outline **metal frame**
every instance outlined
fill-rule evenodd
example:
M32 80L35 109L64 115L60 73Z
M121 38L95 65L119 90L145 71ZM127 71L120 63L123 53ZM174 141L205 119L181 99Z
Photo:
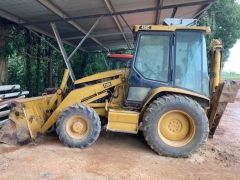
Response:
M8 12L1 9L0 10L0 16L5 18L10 21L14 22L20 25L22 24L20 23L25 23L25 20L24 20L19 17ZM38 27L31 25L29 26L26 27L26 28L33 32L34 31L38 32L39 33L43 34L49 37L54 38L54 35L50 34L50 33L40 29ZM75 45L69 42L64 40L63 42L71 46L75 46ZM47 43L50 45L51 44L51 46L53 47L55 46L50 43L50 42ZM54 48L55 49L57 47Z
M124 19L123 15L119 15L127 26L129 29L131 33L132 31L132 29L125 18Z
M171 15L171 18L174 18L178 9L176 6L175 9L174 7Z
M156 12L156 17L155 20L156 18L155 23L157 26L160 22L161 13L161 9L157 9ZM163 4L163 1L165 0L158 0L157 3L157 8L162 8Z
M54 4L52 4L54 3L47 0L37 0L37 2L38 2L46 8L57 15L63 19L61 20L67 19L70 17L62 10ZM68 23L74 27L75 28L82 33L86 35L87 33L87 31L77 23L75 21L71 20L67 21L67 23ZM104 49L108 51L109 49L106 47L99 41L95 38L90 36L90 37L93 41L99 45ZM55 22L53 21L48 21L51 22Z
M31 21L24 23L19 23L25 26L39 24L44 24L52 22L66 22L76 20L84 19L97 18L102 16L106 17L111 16L121 15L137 13L154 11L166 9L171 9L176 8L193 6L202 5L206 5L211 4L214 2L216 2L216 0L203 0L201 1L193 2L177 4L163 6L161 7L156 7L137 9L129 10L125 11L121 11L110 13L105 13L88 15L71 17L67 17L59 19L52 20L36 21ZM42 1L46 1L47 0L40 0Z
M201 17L204 13L206 11L211 7L211 4L209 4L205 5L196 15L195 13L194 19L198 19L201 18Z
M93 34L90 36L95 37L102 37L113 36L120 35L123 33L121 32L114 32L112 33L107 33L97 34ZM81 39L85 37L83 36L71 36L63 38L63 40L70 40ZM122 32L125 34L132 34L132 31L127 31L129 32Z
M68 57L64 47L59 33L57 28L56 24L52 22L51 25L53 31L58 44L62 55L66 65L69 71L71 79L74 82L76 79L74 73L71 66L70 62L69 62L70 60L76 52L81 46L84 42L89 36L90 34L95 28L101 19L103 17L99 17L95 22L93 25L83 38L79 43L77 46L69 56Z
M202 5L202 7L200 11L194 15L196 18L202 15L203 12L210 7L211 4L217 0L205 0L190 2L176 4L168 5L163 5L164 0L157 0L155 7L137 9L133 9L124 11L120 11L116 12L110 0L103 0L103 2L107 8L109 12L100 14L92 14L88 15L71 17L65 12L55 4L51 1L45 0L37 0L37 2L46 8L53 13L60 17L53 20L33 21L26 21L4 10L0 9L0 16L15 22L22 26L26 26L26 28L31 29L40 33L42 33L50 37L55 37L52 34L36 27L35 25L40 24L55 22L65 22L71 25L75 28L80 32L86 35L87 31L74 20L97 18L102 16L105 17L112 17L117 26L118 30L119 30L118 34L122 36L129 49L132 49L132 44L127 36L128 32L124 32L123 25L123 21L131 32L131 28L123 16L128 14L148 12L154 11L156 12L155 19L155 24L160 24L161 11L164 9L172 9L173 11L170 17L174 17L178 9L178 8ZM95 38L100 37L107 36L107 34L101 35L95 35L88 36L97 44L93 47L98 47L99 50L104 51L109 51L109 48ZM77 39L83 36L78 36L77 38L73 37L67 38L63 38L63 42L75 47L76 46L68 41L64 41L65 40ZM81 49L82 51L86 51L87 46ZM110 32L109 35L113 37L114 33Z
M117 16L112 16L112 17L115 22L117 26L117 27L121 33L123 37L123 38L125 41L129 49L130 47L131 49L131 46L126 36L125 36L123 28L119 19ZM104 0L104 2L107 8L110 13L114 13L115 11L113 6L110 0Z

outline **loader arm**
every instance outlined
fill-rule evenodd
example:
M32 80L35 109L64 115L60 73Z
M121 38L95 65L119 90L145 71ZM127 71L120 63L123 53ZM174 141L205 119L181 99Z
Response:
M69 78L69 70L67 69L65 69L63 78L61 84L59 88L54 94L50 100L48 104L48 109L53 109L53 107L57 100L57 105L59 105L61 103L62 99L62 93L66 91L67 86L67 82Z
M102 98L108 95L109 94L105 91L108 89L121 84L122 83L122 79L121 78L117 78L112 80L101 83L100 83L82 88L77 89L70 92L67 96L57 108L51 115L43 125L40 131L42 133L46 132L57 120L60 114L65 108L70 106L74 104L78 104L80 103L87 104L97 100L98 99ZM35 136L32 137L35 138Z
M69 70L65 70L63 78L60 86L56 92L52 95L47 95L15 101L9 116L10 122L9 128L15 128L15 133L10 134L14 137L10 138L4 135L2 136L6 138L0 139L0 141L7 143L10 139L15 139L16 142L24 142L28 139L35 139L39 133L45 133L57 120L62 111L66 108L72 105L81 103L85 104L89 104L109 95L108 90L109 89L114 87L118 88L122 83L126 83L126 79L128 74L128 69L121 69L119 70L107 71L77 80L75 84L83 83L88 82L100 80L100 82L93 85L89 85L85 87L79 88L72 90L63 100L63 94L67 87L67 82L69 78ZM105 114L105 107L106 103L93 103L93 107L94 106L102 107L97 110Z

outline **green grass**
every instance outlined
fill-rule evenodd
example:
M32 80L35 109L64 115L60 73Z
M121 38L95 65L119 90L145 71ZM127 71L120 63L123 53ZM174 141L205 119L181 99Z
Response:
M228 80L240 80L240 74L225 74L220 77L224 80L230 79Z

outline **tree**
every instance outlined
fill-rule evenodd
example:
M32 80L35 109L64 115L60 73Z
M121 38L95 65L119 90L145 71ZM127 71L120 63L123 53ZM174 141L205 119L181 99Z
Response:
M36 65L36 88L35 95L38 95L39 90L40 78L41 78L40 75L40 71L41 55L41 47L42 49L41 42L41 38L37 38L36 47L35 45L36 51L36 60L37 64Z
M29 31L30 30L26 30L26 42L27 46L26 44L25 57L25 64L26 68L25 73L25 78L26 86L29 91L30 96L34 95L33 94L32 79L31 64L32 64L31 57L31 50L32 40L31 35Z
M240 5L234 0L218 0L217 2L213 4L209 10L207 11L206 16L203 17L200 23L202 25L207 25L211 27L212 32L210 36L208 38L208 45L210 41L210 40L214 38L220 39L222 40L224 45L223 62L227 61L229 54L229 49L233 47L233 46L240 37Z
M6 46L6 37L7 39L8 32L10 28L10 22L6 20L0 18L0 85L5 84L7 83L8 79L8 62L6 56L6 50L5 52Z

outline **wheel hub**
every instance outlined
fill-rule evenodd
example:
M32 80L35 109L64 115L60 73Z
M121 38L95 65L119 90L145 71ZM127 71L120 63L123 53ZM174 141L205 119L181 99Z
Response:
M84 124L83 124L80 122L75 122L72 126L73 131L77 133L80 133L84 131Z
M195 131L195 125L193 119L186 113L182 111L178 110L173 110L175 111L170 111L164 114L160 119L158 125L158 133L161 139L167 144L176 147L180 147L185 145L189 142L190 142L194 135Z
M78 116L74 116L70 118L69 119L66 124L66 129L69 136L73 138L80 139L78 138L83 138L88 132L88 124L86 120Z
M182 129L182 125L181 121L180 121L177 119L174 119L170 120L168 127L168 130L173 133L177 132L175 133L177 133L181 131Z

